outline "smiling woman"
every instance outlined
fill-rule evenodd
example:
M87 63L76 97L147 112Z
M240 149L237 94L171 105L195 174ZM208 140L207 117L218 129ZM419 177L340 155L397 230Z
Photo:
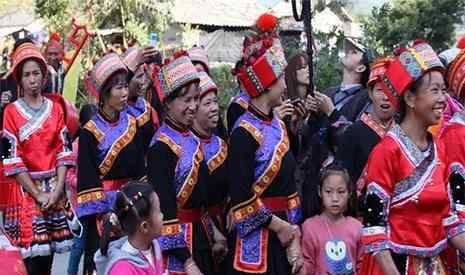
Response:
M168 62L161 68L159 77L165 97L165 110L164 121L152 140L148 154L148 174L149 180L159 195L161 209L164 215L162 235L159 239L161 244L166 268L169 273L206 274L213 274L213 263L211 246L208 233L210 227L203 222L208 199L207 188L205 179L208 174L208 169L205 163L200 140L190 131L199 103L199 74L184 50L175 53Z
M463 252L465 227L457 217L456 204L452 203L451 190L444 182L447 171L443 144L436 141L428 131L428 127L439 122L445 107L445 98L446 88L443 75L443 65L431 47L423 41L419 40L410 49L402 51L388 67L382 87L392 104L401 110L400 125L395 125L373 151L368 161L366 180L368 184L365 199L363 241L367 255L364 260L361 274L417 274L433 269L439 274L447 274L456 267L453 259L443 257L448 243ZM410 219L406 217L415 215L415 220Z

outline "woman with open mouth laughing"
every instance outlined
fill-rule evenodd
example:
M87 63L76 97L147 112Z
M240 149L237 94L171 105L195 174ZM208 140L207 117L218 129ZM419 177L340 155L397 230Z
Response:
M350 215L357 215L357 209L362 210L361 205L365 188L364 174L364 170L370 153L373 149L380 141L391 127L393 125L395 109L384 92L381 83L385 72L392 58L381 58L374 62L371 66L369 79L367 84L369 96L372 102L373 110L371 113L366 113L362 115L360 120L356 122L347 129L342 136L341 143L337 152L336 159L341 162L348 171L353 185L357 184L357 186L351 186L352 190L358 191L352 193L352 201L355 202L355 198L360 197L359 204L353 203L354 209L348 209Z
M449 245L465 253L465 226L457 215L456 206L451 200L446 182L446 164L443 146L428 131L429 127L438 123L442 117L445 106L445 98L446 86L443 74L444 67L433 49L424 41L416 40L411 48L398 50L398 55L388 68L383 78L383 88L392 104L400 111L400 124L394 126L375 148L369 157L366 180L368 184L365 198L364 225L362 240L367 254L364 260L361 274L448 274L455 267L453 262L444 256Z
M206 180L208 169L205 163L200 140L190 131L199 104L199 74L184 50L175 53L161 68L159 77L165 98L164 103L165 112L162 125L154 135L148 153L148 174L149 180L159 196L161 209L164 215L162 235L159 239L163 253L166 270L170 273L205 274L212 274L213 268L213 262L208 232L202 221L207 207L207 187Z

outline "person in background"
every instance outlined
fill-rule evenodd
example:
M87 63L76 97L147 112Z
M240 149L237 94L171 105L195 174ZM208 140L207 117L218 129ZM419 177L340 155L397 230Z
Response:
M226 141L213 133L219 121L219 107L217 99L217 87L211 78L204 72L199 72L200 83L199 81L200 94L199 105L191 129L192 133L200 139L201 143L204 161L208 167L208 176L204 179L207 180L208 206L207 210L212 223L212 233L209 240L212 247L216 271L225 272L219 268L227 254L226 231L226 227L225 212L227 200L228 186L228 177L226 160L228 152L228 147Z
M161 247L157 239L161 236L163 224L163 214L160 209L160 199L154 191L151 185L141 182L131 182L121 188L116 195L114 211L104 227L105 229L100 244L100 248L95 257L95 261L98 275L118 275L122 274L133 275L164 275ZM110 240L110 233L113 226L121 227L125 235L119 239L114 241Z
M237 120L247 109L250 101L250 97L246 91L241 86L240 82L238 81L239 92L236 96L232 98L228 106L226 120L227 118L227 126L228 134L231 134ZM242 65L242 61L240 59L236 64L234 69L232 71L233 73L237 72Z
M128 67L128 87L129 91L128 102L128 113L135 117L137 119L137 123L142 135L145 151L147 152L151 140L156 130L160 127L159 115L152 107L149 102L145 99L146 93L150 83L146 70L147 67L144 62L144 51L131 46L123 55L122 58L123 63Z
M47 61L49 74L46 89L47 92L57 93L62 94L63 92L65 74L63 62L64 54L64 50L61 44L61 38L59 34L55 32L50 34L49 40L46 46L45 51L45 56Z
M127 112L128 89L127 76L128 71L118 55L113 52L102 57L94 66L91 72L92 82L95 86L95 90L99 93L99 101L98 112L84 126L79 136L78 168L77 175L78 179L77 196L78 206L76 210L80 220L84 227L85 241L84 269L86 273L93 272L94 268L93 257L98 248L99 235L102 231L102 222L108 217L107 213L112 210L116 192L126 183L131 180L139 180L146 175L144 149L141 134L137 126L137 120Z
M188 50L189 57L196 68L198 72L206 72L209 77L213 77L210 73L209 62L207 53L203 47L194 46L194 47ZM228 133L223 120L223 116L220 111L219 116L219 120L216 128L214 133L223 139L226 140L228 136Z
M349 199L353 191L348 172L340 165L333 163L322 170L319 188L319 196L321 199L322 210L320 215L307 219L302 226L302 251L304 259L305 274L312 275L339 274L359 274L363 252L363 247L361 240L362 224L354 218L345 216L345 214L349 208Z
M372 112L368 114L362 114L361 119L352 124L342 135L339 148L336 155L336 160L347 169L350 177L351 187L353 197L351 198L352 206L348 213L354 217L357 213L357 209L361 210L364 196L366 184L363 176L365 167L369 156L374 147L379 143L395 122L394 121L395 109L384 92L382 85L383 77L386 70L393 58L380 58L371 65L371 73L368 82L368 93L372 103ZM359 198L358 204L356 198Z
M370 102L366 86L370 72L369 66L374 58L374 52L361 44L351 39L344 40L344 56L341 60L342 70L342 82L340 86L327 89L321 93L316 91L312 100L312 104L318 106L318 114L313 116L308 121L308 132L306 135L309 140L311 148L306 150L310 154L305 165L306 175L306 181L303 187L303 195L306 199L303 204L305 217L310 217L316 214L320 206L318 204L318 192L316 179L321 169L333 161L342 134L350 124L361 118L362 114L369 111L370 107Z
M74 167L68 169L66 177L66 186L68 199L71 205L71 209L73 210L75 218L70 222L70 227L74 235L72 247L69 258L67 271L69 275L78 275L78 269L81 257L84 251L85 238L84 240L85 233L84 229L80 223L76 215L77 203L77 166ZM80 127L72 143L73 158L77 160L78 153L79 133L84 125L90 120L97 111L97 106L90 104L86 104L81 109L79 116L79 121Z
M7 156L3 159L4 175L15 178L16 184L10 185L9 198L5 212L5 230L15 246L20 247L29 274L50 274L53 260L53 254L67 251L71 248L71 233L66 221L70 214L65 208L64 186L67 167L74 165L65 124L64 112L61 106L43 95L43 89L46 82L47 72L46 61L34 44L27 42L20 45L13 54L13 64L11 72L15 79L22 96L13 103L8 105L5 109L3 121L3 137L7 140L5 151Z

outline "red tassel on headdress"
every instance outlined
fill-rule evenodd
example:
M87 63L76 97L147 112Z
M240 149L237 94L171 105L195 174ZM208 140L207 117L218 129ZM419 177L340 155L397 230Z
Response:
M418 38L416 39L414 40L416 41L414 41L412 46L417 46L415 45L423 44L427 43L424 39Z
M457 48L461 49L465 49L465 35L461 37L457 42Z
M59 42L61 41L61 37L59 33L58 32L54 32L50 34L49 40L53 40Z
M274 31L277 25L277 18L273 15L268 13L264 13L257 19L256 24L257 28L263 32L270 32Z

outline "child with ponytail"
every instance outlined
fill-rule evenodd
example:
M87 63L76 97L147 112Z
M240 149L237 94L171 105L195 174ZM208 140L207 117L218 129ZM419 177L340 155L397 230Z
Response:
M110 219L104 224L104 233L100 241L100 249L96 254L94 258L98 275L114 275L118 274L139 275L162 275L163 273L161 249L156 238L161 235L163 215L160 210L159 198L151 186L152 185L136 182L127 184L117 193L114 208L114 213L110 214ZM114 241L110 241L110 233L113 226L120 226L126 236Z

